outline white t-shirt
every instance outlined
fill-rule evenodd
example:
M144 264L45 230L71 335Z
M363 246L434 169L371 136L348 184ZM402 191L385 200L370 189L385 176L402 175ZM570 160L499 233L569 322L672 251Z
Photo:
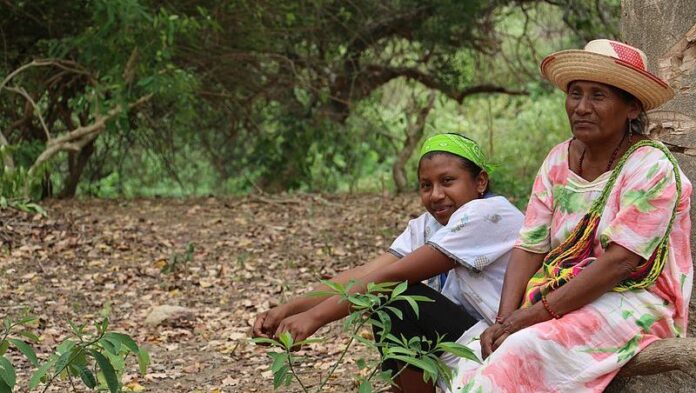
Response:
M504 275L510 258L510 254L524 220L523 214L505 198L500 195L486 198L473 200L460 207L451 217L446 227L442 225L428 212L410 221L406 230L390 245L389 252L401 258L427 243L460 264L447 272L445 280L437 276L428 280L428 285L439 291L455 303L461 306L472 316L480 320L485 319L491 324L495 319L500 299Z

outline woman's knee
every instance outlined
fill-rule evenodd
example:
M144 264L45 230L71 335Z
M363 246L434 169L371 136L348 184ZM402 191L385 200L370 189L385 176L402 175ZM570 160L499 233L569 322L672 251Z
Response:
M534 333L533 329L525 328L514 333L507 337L497 350L495 352L503 353L508 352L517 353L532 350L537 346L538 336Z

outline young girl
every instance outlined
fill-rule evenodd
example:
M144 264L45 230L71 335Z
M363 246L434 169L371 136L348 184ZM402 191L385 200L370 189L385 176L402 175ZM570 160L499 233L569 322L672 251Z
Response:
M492 324L496 317L504 275L512 248L523 220L522 213L503 197L490 194L488 174L491 168L480 148L474 141L457 134L439 134L427 139L421 150L418 171L420 197L426 213L410 221L406 229L392 244L388 251L370 262L339 274L332 280L344 284L351 280L357 280L354 291L363 292L368 282L388 282L409 281L410 287L406 293L426 296L436 301L419 304L420 318L416 317L407 304L402 305L403 321L393 316L391 333L408 337L425 337L433 342L439 334L454 342L480 319ZM325 298L307 297L298 298L258 315L253 327L253 336L262 337L278 336L281 332L288 331L296 341L305 339L321 327L350 313L350 306L334 296ZM406 368L397 378L396 383L403 392L434 392L434 386L423 381L422 372L416 369ZM394 370L396 364L384 365ZM428 286L421 284L422 280L428 280Z

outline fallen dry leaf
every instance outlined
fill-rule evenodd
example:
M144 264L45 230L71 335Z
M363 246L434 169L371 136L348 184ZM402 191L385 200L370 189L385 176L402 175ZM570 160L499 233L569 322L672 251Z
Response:
M131 334L150 354L152 362L146 376L138 376L136 362L131 357L126 364L129 379L123 382L125 391L166 392L272 392L271 362L265 352L269 349L248 343L250 328L257 313L303 293L321 277L330 277L378 255L413 215L421 213L414 195L386 199L373 195L322 197L341 207L327 207L310 196L297 195L291 207L268 197L268 203L250 199L221 200L210 198L188 200L160 199L123 201L83 200L46 201L49 219L38 219L20 212L0 210L0 229L13 228L0 234L0 251L0 273L0 312L9 313L28 305L40 319L34 328L41 339L36 349L42 359L70 334L67 320L88 324L99 318L104 307L110 308L110 329ZM347 343L338 322L322 329L315 335L327 339L300 352L306 358L297 366L300 373L311 384L327 372ZM373 360L376 355L357 345L346 353L346 362L327 384L326 392L354 392L355 360L363 356ZM143 323L152 307L168 304L193 309L193 318L184 322L150 327ZM179 265L170 275L159 272L174 254L184 255L188 244L194 244L193 259ZM27 382L30 370L27 363L18 362L18 385ZM69 382L60 380L50 392L70 391ZM294 381L288 392L300 391Z

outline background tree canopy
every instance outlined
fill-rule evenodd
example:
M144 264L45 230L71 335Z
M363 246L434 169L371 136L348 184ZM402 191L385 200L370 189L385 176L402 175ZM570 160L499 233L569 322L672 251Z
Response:
M0 146L3 195L124 197L162 195L241 194L252 190L345 192L413 189L415 181L413 152L426 134L459 131L483 144L501 169L493 177L495 189L523 204L536 169L549 147L568 136L561 96L540 80L537 69L540 57L556 49L582 46L589 38L617 36L620 0L474 1L443 0L423 1L210 1L86 0L65 2L52 0L0 1L0 46Z

